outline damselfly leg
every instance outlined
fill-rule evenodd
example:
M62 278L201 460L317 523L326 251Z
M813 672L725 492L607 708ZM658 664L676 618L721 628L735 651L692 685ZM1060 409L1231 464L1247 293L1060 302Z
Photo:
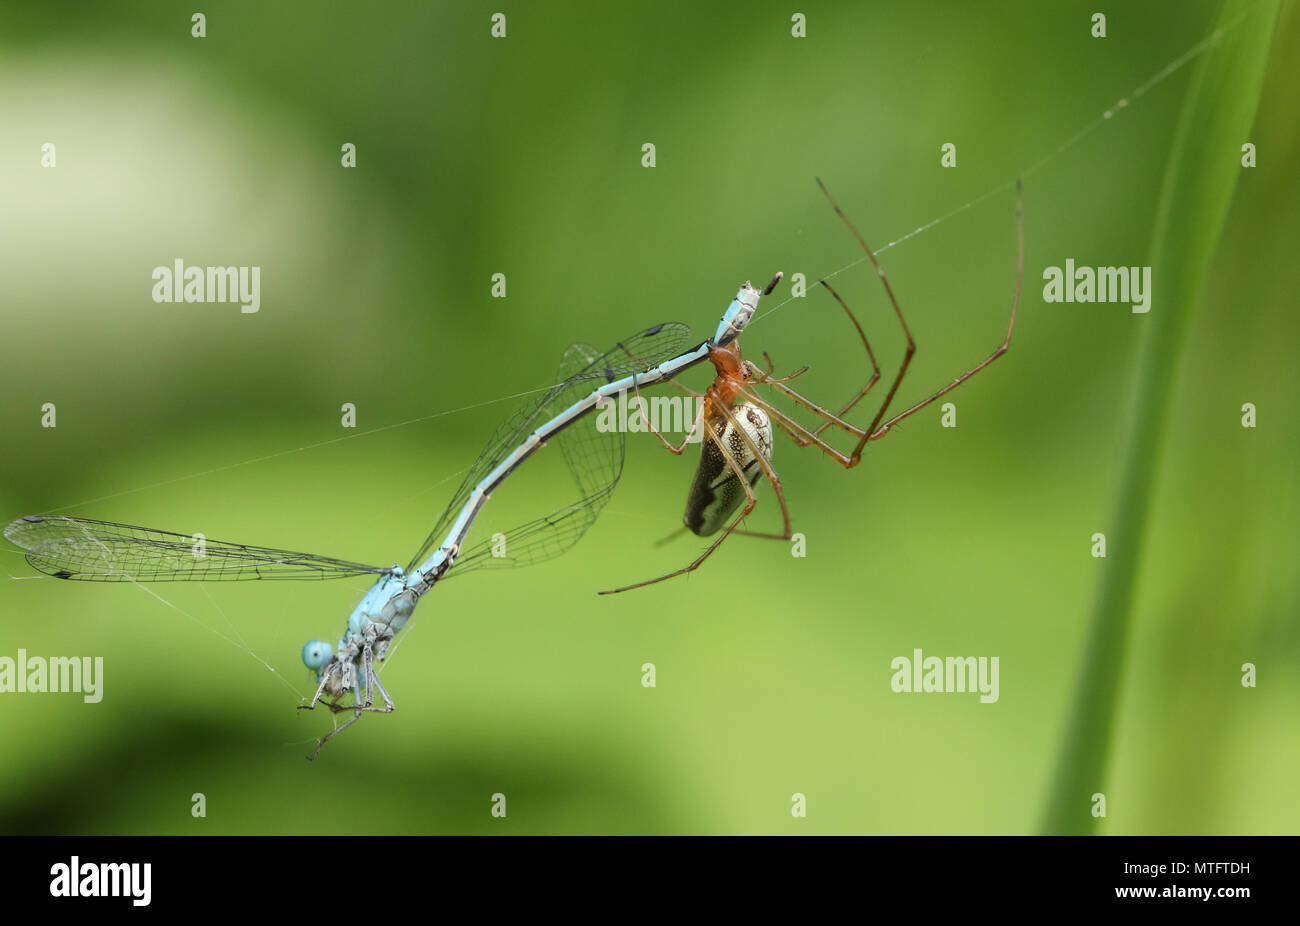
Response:
M362 647L360 658L355 662L332 661L323 671L321 681L311 702L297 708L311 710L320 702L334 714L351 712L353 716L319 739L315 750L308 758L314 760L327 742L359 720L365 712L390 713L395 710L395 704L381 680L375 664L373 647L367 641ZM374 707L376 691L384 703L382 707ZM349 693L352 699L349 704L342 701Z

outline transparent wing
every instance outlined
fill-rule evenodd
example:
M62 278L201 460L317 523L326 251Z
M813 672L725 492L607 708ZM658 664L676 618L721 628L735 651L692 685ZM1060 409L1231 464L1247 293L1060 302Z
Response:
M6 538L26 551L26 559L35 569L58 578L91 581L235 581L265 579L319 579L387 573L392 570L312 554L223 542L161 530L79 518L48 516L28 516L9 523L3 531Z
M647 369L684 352L691 342L689 327L674 322L650 328L602 352L578 343L566 350L557 378L561 381L537 401L517 411L497 429L423 545L411 560L408 572L418 567L446 536L475 486L538 427L592 392L598 386ZM588 415L558 433L550 443L559 447L579 493L572 503L542 517L465 548L447 578L481 568L495 568L528 565L557 556L571 548L599 515L621 476L625 449L625 435L617 431L601 432L595 425L595 415Z
M461 554L448 578L478 568L505 568L529 565L555 557L571 548L596 519L611 495L621 475L625 455L626 435L618 431L601 432L594 425L594 417L575 422L555 436L551 443L559 447L579 494L572 503L549 514L471 546ZM566 388L551 391L545 410L536 420L541 423L588 395L596 385L590 377L577 375L602 356L597 349L585 344L574 344L565 352L557 377Z

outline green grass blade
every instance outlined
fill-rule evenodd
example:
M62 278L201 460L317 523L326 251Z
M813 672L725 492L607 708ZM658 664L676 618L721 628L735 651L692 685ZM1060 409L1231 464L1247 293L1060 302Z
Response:
M1189 323L1212 265L1240 171L1241 145L1248 140L1256 110L1278 7L1276 0L1227 0L1220 14L1221 39L1196 64L1180 117L1162 187L1151 248L1152 297L1150 314L1133 320L1144 327L1116 511L1107 535L1110 553L1092 613L1081 674L1040 830L1054 834L1090 834L1100 821L1093 819L1091 794L1103 792L1135 589L1139 578L1143 536L1170 403Z

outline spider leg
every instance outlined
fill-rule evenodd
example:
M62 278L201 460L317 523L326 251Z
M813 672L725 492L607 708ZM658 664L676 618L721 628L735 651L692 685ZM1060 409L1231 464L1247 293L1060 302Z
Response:
M761 371L755 371L757 372L761 382L774 384L781 383L787 383L803 375L810 369L810 365L806 365L783 377L776 377L762 374Z
M1017 265L1015 285L1009 321L1004 339L986 358L942 388L925 399L886 421L877 428L874 423L867 440L876 440L886 435L894 425L929 405L939 398L957 387L1006 353L1009 348L1021 293L1024 257L1023 213L1021 181L1017 180L1016 224L1017 236Z
M783 486L770 461L760 450L748 433L739 425L730 409L724 407L723 412L733 429L741 438L753 459L758 463L768 481L772 486L781 510L783 521L783 533L741 531L744 535L749 536L770 539L789 540L793 536L788 509L784 497ZM739 462L724 448L723 452L732 464L733 471L739 468ZM742 479L743 484L748 485L748 479ZM738 531L733 527L733 533Z
M737 526L753 509L757 502L757 497L738 461L733 456L712 427L705 426L705 434L715 443L746 494L746 503L743 509L699 557L686 566L656 578L601 592L599 594L612 594L643 587L693 572L734 532ZM785 531L781 539L789 539L791 532L789 517L779 479L770 464L737 422L729 409L724 406L719 406L737 433L741 434L747 446L773 485L782 509ZM759 536L777 537L771 534L760 534Z
M1009 348L1021 293L1024 257L1023 215L1021 183L1017 180L1016 221L1017 251L1016 277L1009 321L1004 340L986 358L925 399L886 420L886 415L915 352L915 343L883 269L868 245L819 179L818 184L834 209L852 233L875 268L907 339L907 347L900 367L880 407L867 428L859 428L842 419L865 395L880 377L879 367L868 339L853 313L835 290L822 281L853 322L872 362L873 374L867 385L837 413L821 407L781 382L759 374L753 381L754 385L767 385L824 420L813 432L752 394L752 389L741 389L742 393L768 412L774 422L800 446L816 446L848 469L858 464L865 445L886 435L893 426L926 407L976 374L1004 354ZM858 443L850 454L844 454L831 446L820 436L829 427L836 427L856 438Z
M644 401L639 391L639 387L634 374L633 385L643 426L657 437L668 451L679 456L684 452L686 447L690 442L696 427L703 425L703 415L693 422L679 446L668 441L659 430L655 428L646 412ZM698 399L703 398L700 394L673 380L668 381L680 390Z
M907 342L904 356L897 373L880 407L870 425L861 436L857 445L850 456L852 467L859 462L863 448L885 415L909 367L916 350L916 345L885 273L874 253L853 224L843 212L819 178L818 184L830 204L859 243L875 269L902 329Z
M857 461L843 452L748 389L743 388L738 391L749 401L765 411L773 422L786 433L801 447L815 446L846 468L854 467ZM783 386L777 386L779 390L790 398L852 433L861 434L860 430L841 420L828 411L819 407L793 390Z
M840 305L854 325L871 361L873 372L865 386L847 403L840 410L836 415L841 418L855 406L861 399L865 397L881 377L881 371L874 353L864 330L847 304L833 287L824 279L819 282ZM819 427L815 433L819 435L832 423L828 421Z

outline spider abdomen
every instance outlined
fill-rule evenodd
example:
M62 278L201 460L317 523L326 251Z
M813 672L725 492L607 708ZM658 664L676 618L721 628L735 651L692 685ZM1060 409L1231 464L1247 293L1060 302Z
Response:
M684 523L692 532L700 536L710 536L725 526L727 520L746 498L746 491L719 446L719 442L744 474L749 486L753 487L764 471L751 446L758 450L764 460L771 461L773 446L772 426L769 417L764 410L750 403L743 403L729 410L736 424L721 414L710 417L706 424L718 438L717 443L706 435L702 443L701 458L687 500Z

